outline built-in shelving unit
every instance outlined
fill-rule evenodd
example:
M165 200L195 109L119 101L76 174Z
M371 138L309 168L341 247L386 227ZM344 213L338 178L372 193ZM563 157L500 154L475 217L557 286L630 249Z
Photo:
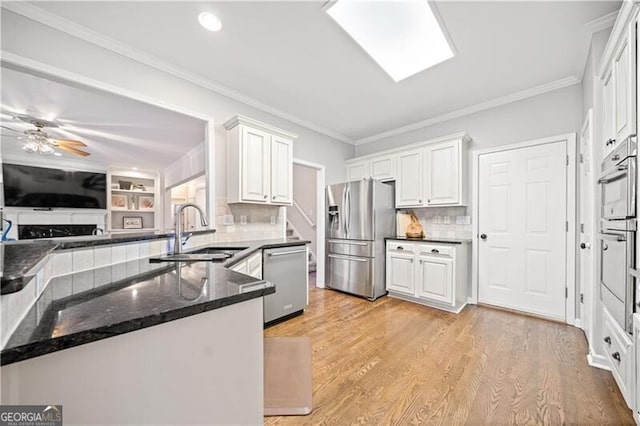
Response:
M159 177L157 171L143 171L120 169L110 169L108 173L108 210L107 227L110 232L130 232L153 231L158 230L157 226L160 222L159 216L161 200L159 188Z

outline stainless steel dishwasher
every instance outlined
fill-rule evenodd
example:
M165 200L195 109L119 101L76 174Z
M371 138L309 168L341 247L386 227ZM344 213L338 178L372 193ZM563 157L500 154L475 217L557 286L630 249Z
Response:
M268 323L303 311L308 304L308 260L307 247L303 245L268 249L263 250L263 279L274 284L277 292L264 297L264 322Z

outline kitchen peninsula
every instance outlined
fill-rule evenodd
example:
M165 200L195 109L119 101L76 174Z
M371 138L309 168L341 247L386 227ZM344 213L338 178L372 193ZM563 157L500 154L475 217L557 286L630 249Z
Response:
M6 244L5 248L23 246L46 251L44 259L31 258L31 262L46 263L32 279L23 279L22 289L0 297L17 297L24 292L40 292L5 344L0 355L3 404L36 404L46 401L63 405L65 420L74 424L122 424L163 423L182 424L261 423L263 411L263 297L276 291L274 284L226 269L260 249L293 245L305 245L305 241L284 239L252 242L213 242L211 230L193 236L189 250L205 247L242 250L224 263L204 262L172 262L150 263L149 258L167 253L164 239L145 236L142 240L129 240L100 238L60 242L42 242ZM117 250L122 245L130 254L135 251L139 254L122 262L82 270L72 267L72 273L52 277L42 284L38 278L60 254L80 260L82 251ZM162 243L160 252L153 248L141 249L139 244L151 244L155 241Z

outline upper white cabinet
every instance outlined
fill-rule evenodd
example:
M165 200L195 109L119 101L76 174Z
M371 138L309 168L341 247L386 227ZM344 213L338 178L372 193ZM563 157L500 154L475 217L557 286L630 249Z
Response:
M227 157L228 161L228 203L250 203L288 205L292 204L293 148L292 143L297 136L269 125L238 115L223 124L228 131Z
M467 144L461 139L430 145L425 148L425 196L427 206L456 205L463 205L467 204L466 195L466 179L468 175L468 153Z
M396 180L396 207L420 207L424 206L423 188L423 149L416 149L399 153L397 157L398 174Z
M629 23L617 22L604 54L601 66L601 73L603 93L602 107L603 115L602 125L604 144L604 152L605 156L614 149L623 141L630 136L636 135L637 131L637 68L636 64L637 52L636 34L637 30L637 10L629 15ZM625 4L624 7L632 7Z
M469 172L468 167L469 145L470 139L466 133L461 133L411 145L406 147L369 156L352 159L347 162L347 174L349 182L369 177L381 180L395 180L396 208L409 208L451 206L467 206Z
M389 154L368 159L354 160L347 161L347 181L353 181L368 178L373 178L379 180L386 181L395 179L396 162L396 158L394 154Z

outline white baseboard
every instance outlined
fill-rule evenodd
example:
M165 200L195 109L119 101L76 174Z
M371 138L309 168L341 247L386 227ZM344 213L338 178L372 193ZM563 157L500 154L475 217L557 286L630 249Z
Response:
M575 321L573 325L578 328L583 329L581 319L575 319Z
M590 352L587 356L587 360L589 365L593 367L603 369L608 371L612 371L611 370L608 359L604 356L591 353Z

